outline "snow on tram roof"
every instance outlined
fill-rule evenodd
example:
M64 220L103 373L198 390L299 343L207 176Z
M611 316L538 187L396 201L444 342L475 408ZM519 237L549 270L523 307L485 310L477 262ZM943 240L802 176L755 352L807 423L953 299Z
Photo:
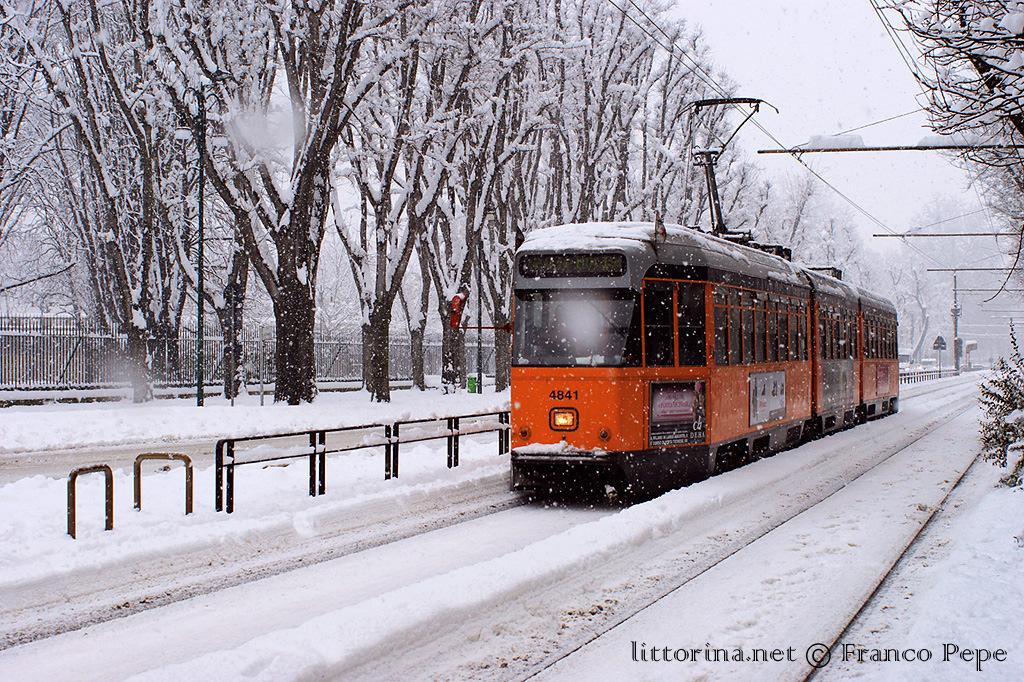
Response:
M817 291L837 297L847 299L855 299L859 297L859 293L858 288L848 283L844 282L824 273L806 268L801 269L812 282L814 287Z
M656 242L654 222L594 222L569 224L536 229L528 233L520 251L525 252L575 251L584 250L610 250L654 256L657 244L659 260L669 263L680 262L690 265L694 251L701 253L708 262L721 259L716 265L725 269L727 264L740 264L743 270L757 269L760 276L805 287L808 283L800 277L800 269L784 259L713 236L698 229L676 224L665 224L666 237L663 242Z
M711 235L696 228L665 223L666 239L658 245L666 247L659 255L666 263L674 260L671 246L682 247L743 264L747 269L756 268L761 270L760 275L768 279L807 287L809 278L817 290L840 298L861 298L877 306L894 311L892 304L881 296L823 273L799 266L779 257ZM535 229L527 234L519 252L560 252L586 250L611 250L655 257L655 224L651 222L591 222L566 224ZM689 262L689 255L679 253L683 257Z
M654 224L639 222L595 222L591 223L574 223L534 229L527 234L520 251L560 251L577 249L614 250L635 250L651 252L651 243L654 238Z

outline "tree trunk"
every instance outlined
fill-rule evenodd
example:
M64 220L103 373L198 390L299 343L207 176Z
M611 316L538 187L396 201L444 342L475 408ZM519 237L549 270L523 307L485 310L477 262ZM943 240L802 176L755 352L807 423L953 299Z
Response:
M243 362L242 327L244 319L244 307L248 276L248 258L244 251L239 250L234 255L230 272L223 292L224 306L216 309L224 341L224 349L222 361L224 397L230 400L238 395L240 388Z
M133 402L138 403L149 401L153 398L152 388L150 383L149 366L148 340L146 330L138 327L133 324L129 324L126 329L127 339L127 346L126 350L129 378L133 393Z
M363 332L364 352L368 360L367 365L364 369L364 375L366 379L366 388L370 393L372 402L390 402L389 354L390 334L390 309L371 312L368 324L364 325Z
M155 338L151 338L148 342L150 365L150 380L159 385L172 385L176 383L181 383L180 370L180 347L178 330L168 323L162 323L157 325Z
M512 355L511 340L511 333L496 328L495 333L495 390L498 392L502 391L509 387L510 383L510 372ZM506 323L505 321L496 321L496 327Z
M452 392L456 389L465 385L465 332L461 329L453 329L446 323L443 327L442 340L442 385L445 393Z
M410 330L410 346L411 368L413 387L422 391L426 389L424 366L424 328L414 328Z
M302 402L312 402L317 394L316 382L314 341L315 299L309 286L297 281L281 283L278 296L274 303L276 338L275 360L276 364L275 401L296 405Z
M237 396L240 390L242 357L241 327L242 321L242 302L234 306L229 304L216 310L224 342L222 361L223 385L223 395L227 400ZM232 322L232 313L234 313L234 319Z

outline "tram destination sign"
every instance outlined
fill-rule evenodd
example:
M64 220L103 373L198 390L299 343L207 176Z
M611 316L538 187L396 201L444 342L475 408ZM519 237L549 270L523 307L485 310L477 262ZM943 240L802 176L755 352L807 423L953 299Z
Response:
M626 259L623 254L609 253L569 253L567 254L527 254L522 256L519 263L519 270L521 275L532 278L553 277L617 277L626 274Z
M660 382L651 384L649 445L654 446L686 445L705 442L706 438L705 405L705 385L703 381L690 381L688 382Z

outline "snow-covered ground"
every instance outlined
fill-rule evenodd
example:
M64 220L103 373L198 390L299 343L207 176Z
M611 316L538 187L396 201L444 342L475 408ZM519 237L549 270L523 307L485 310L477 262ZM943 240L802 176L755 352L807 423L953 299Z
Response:
M1024 603L1024 490L996 486L1000 472L991 466L976 466L941 514L899 566L870 605L843 638L844 645L853 647L845 660L840 649L827 670L826 680L874 679L903 680L972 678L1018 680L1024 675L1024 630L1020 622L1020 605ZM875 652L887 649L902 652L896 659ZM932 657L928 661L918 660L925 649ZM1004 661L995 660L997 651L1005 652ZM858 655L858 648L868 652Z
M632 662L632 640L654 645L702 648L707 643L786 649L826 640L846 621L975 453L974 381L962 378L907 388L900 414L807 445L628 509L521 505L504 490L506 466L488 437L467 448L462 468L447 471L442 446L403 450L402 479L383 482L379 454L329 463L327 498L308 498L304 467L241 470L236 514L180 517L180 471L153 474L145 479L143 513L120 507L115 533L99 531L98 498L82 502L82 541L63 538L59 479L30 480L0 487L0 505L46 500L51 513L30 517L3 539L30 547L3 565L0 600L22 625L38 599L44 618L77 629L0 652L1 679L178 679L193 677L229 679L494 677L515 678L541 671L549 678L596 677L801 676L807 664L645 664ZM126 618L75 612L76 600L101 606L118 592L114 583L91 591L73 581L80 576L121 576L128 572L167 589L125 604ZM1001 558L991 562L975 549L968 570L1011 565L1017 546L993 529L989 546ZM240 577L230 555L275 567ZM180 594L168 568L183 567L194 582ZM208 569L181 556L217 557ZM921 606L923 619L941 602Z

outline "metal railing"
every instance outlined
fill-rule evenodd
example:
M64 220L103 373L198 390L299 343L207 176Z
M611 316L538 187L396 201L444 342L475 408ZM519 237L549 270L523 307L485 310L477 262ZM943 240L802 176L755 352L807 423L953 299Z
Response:
M930 369L926 370L911 370L899 372L899 384L912 384L949 377L958 376L959 372L954 369Z
M309 458L309 496L326 494L326 455L380 447L384 450L384 479L398 478L400 449L402 445L442 439L447 440L447 467L452 468L459 465L459 438L465 436L488 433L497 433L498 456L508 454L510 450L510 414L507 410L431 418L366 424L330 429L319 429L223 439L218 441L215 448L215 510L234 513L235 469L239 466ZM242 443L258 443L307 437L309 445L300 452L288 451L267 456L248 459L236 449ZM356 443L327 447L328 434L338 436L345 434L356 434L362 436ZM465 420L481 420L465 426ZM496 421L486 421L487 417L496 417Z

